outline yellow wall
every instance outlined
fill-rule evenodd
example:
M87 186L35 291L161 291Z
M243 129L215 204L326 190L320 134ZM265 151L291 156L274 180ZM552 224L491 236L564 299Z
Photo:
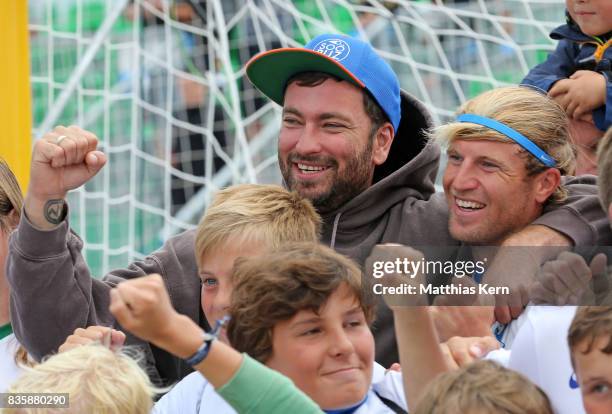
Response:
M18 179L24 192L29 178L29 171L32 139L30 73L27 18L27 0L0 0L0 124L1 128L0 137L0 155L6 160Z

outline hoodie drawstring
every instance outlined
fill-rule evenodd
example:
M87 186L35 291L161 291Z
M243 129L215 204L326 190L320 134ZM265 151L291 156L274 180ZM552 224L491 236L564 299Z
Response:
M335 216L334 221L331 239L330 246L330 248L334 249L337 230L338 225L340 217L342 213L340 212Z

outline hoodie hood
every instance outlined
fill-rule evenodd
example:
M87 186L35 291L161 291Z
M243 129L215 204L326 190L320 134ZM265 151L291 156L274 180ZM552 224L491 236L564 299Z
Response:
M378 226L393 205L404 202L408 197L427 199L435 191L434 183L438 168L440 153L439 147L427 139L426 132L434 125L429 112L421 102L404 91L401 91L401 121L386 161L375 169L373 185L335 211L324 216L323 240L328 241L332 247L336 245L337 238L350 239L360 236ZM343 245L352 243L348 240L337 240Z

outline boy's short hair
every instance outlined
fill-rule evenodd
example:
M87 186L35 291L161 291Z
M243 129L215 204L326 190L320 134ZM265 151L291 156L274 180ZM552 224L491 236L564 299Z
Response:
M315 243L292 243L261 257L240 259L236 263L232 278L233 288L229 313L231 317L227 330L228 339L235 348L264 363L272 355L272 330L277 323L291 318L302 310L311 310L317 313L335 291L343 284L348 287L363 310L368 323L372 322L374 315L374 299L362 285L362 276L360 268L351 260L329 248Z
M483 414L552 414L552 409L548 398L545 393L528 379L517 372L507 369L492 361L481 360L470 364L458 370L445 373L439 376L430 384L413 414L437 414L477 412Z
M612 128L611 126L600 140L598 150L598 180L600 200L605 211L608 211L610 204L612 204Z
M593 345L598 338L604 337L608 337L608 344L600 351L606 354L612 354L612 306L587 306L585 307L579 307L570 326L568 334L568 343L572 357L572 364L575 362L573 356L576 351L578 346L586 341L588 345L586 349L585 353L591 352Z
M114 352L98 344L77 347L52 356L42 363L32 367L25 367L23 375L9 387L8 393L69 393L69 408L36 408L22 409L22 414L55 413L69 413L142 414L149 413L153 404L153 395L158 391L152 386L148 377L135 360L123 353Z
M519 132L555 159L557 168L562 175L573 175L576 167L576 150L570 138L569 121L565 112L558 103L548 96L526 86L508 86L487 91L463 103L456 114L473 114L493 119ZM451 122L435 129L428 135L442 146L447 146L455 140L485 140L508 143L516 142L501 133L488 127L467 122ZM528 152L521 148L528 176L533 176L549 168ZM550 201L561 202L567 197L567 191L561 184L550 197Z
M244 241L266 243L270 248L275 249L285 243L293 241L317 241L320 235L321 219L309 200L302 197L279 186L273 185L242 184L229 187L218 192L199 223L195 241L196 259L199 267L204 252L210 251L221 246L229 240L238 243Z

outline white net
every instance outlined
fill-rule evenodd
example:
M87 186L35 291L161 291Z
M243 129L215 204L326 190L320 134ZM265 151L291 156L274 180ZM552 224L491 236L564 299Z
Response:
M245 79L244 64L256 53L273 48L301 45L322 32L340 32L367 38L399 75L401 86L427 104L438 123L448 118L462 101L490 88L517 82L555 46L547 34L564 20L564 0L392 1L306 0L219 0L197 1L139 0L30 0L30 18L34 136L39 136L55 125L77 124L96 133L110 161L100 174L83 188L70 193L71 225L84 238L86 259L97 276L153 251L170 235L195 226L215 190L239 182L280 182L276 158L276 140L279 124L279 108L262 97Z

